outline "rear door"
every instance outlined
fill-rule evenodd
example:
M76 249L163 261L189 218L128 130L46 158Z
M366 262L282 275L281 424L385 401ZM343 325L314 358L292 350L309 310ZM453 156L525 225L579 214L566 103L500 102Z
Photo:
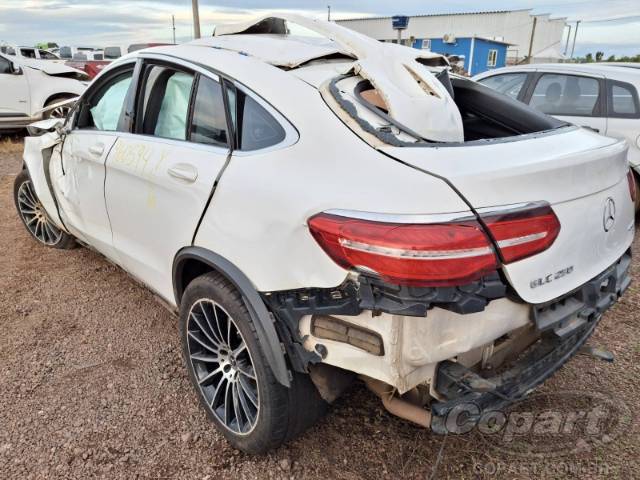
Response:
M588 128L602 134L607 131L605 84L604 77L595 75L557 72L538 72L535 76L525 99L526 103L540 111L576 125Z
M198 68L148 59L143 66L136 104L136 124L132 133L121 136L109 155L106 166L106 204L113 232L113 243L122 266L129 272L169 301L173 302L172 268L175 255L182 248L191 244L199 222L211 196L215 182L229 156L227 116L220 80L217 76Z

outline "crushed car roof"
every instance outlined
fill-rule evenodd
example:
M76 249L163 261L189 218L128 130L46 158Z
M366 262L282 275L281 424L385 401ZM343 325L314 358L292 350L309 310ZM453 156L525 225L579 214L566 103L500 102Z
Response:
M291 35L269 34L256 35L250 34L238 34L234 35L210 37L197 40L191 44L218 48L252 56L272 65L287 68L294 68L313 60L338 55L349 57L355 60L353 56L342 50L339 45L329 39L309 37L298 37Z
M369 81L387 105L390 116L428 140L443 142L462 142L464 138L461 115L453 99L443 84L435 76L431 68L448 66L448 61L442 55L389 43L382 43L372 38L333 23L293 14L267 14L246 22L217 27L213 38L197 40L190 44L232 51L259 59L274 66L292 69L312 60L339 55L353 59L342 74L351 73ZM303 38L290 35L289 23L310 31L322 38Z

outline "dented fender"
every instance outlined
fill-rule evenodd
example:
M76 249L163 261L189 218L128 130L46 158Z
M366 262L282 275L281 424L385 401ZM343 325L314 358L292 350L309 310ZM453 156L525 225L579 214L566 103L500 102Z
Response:
M30 176L33 187L37 196L50 219L60 229L67 231L60 217L56 200L53 191L50 174L50 165L53 157L60 155L60 148L55 148L60 145L62 138L56 127L61 125L59 119L49 119L30 125L29 129L30 133L45 132L38 136L29 136L24 139L24 150L23 159Z

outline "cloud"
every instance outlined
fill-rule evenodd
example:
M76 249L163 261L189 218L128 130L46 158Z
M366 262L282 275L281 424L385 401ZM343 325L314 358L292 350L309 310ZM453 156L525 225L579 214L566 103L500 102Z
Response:
M300 12L321 18L326 17L326 5L331 3L333 19L342 18L402 14L440 13L532 8L534 13L550 13L554 17L567 17L569 21L582 20L576 48L578 52L598 44L606 45L607 52L616 53L635 48L640 50L640 2L633 0L515 0L508 1L486 0L481 4L468 0L454 0L426 5L423 0L403 0L398 2L383 0L254 0L200 0L202 34L209 34L217 24L239 21L257 13L274 9ZM170 0L45 0L0 0L0 39L11 43L32 44L42 41L55 41L61 44L86 44L90 45L121 44L150 41L172 41L171 14L176 16L176 34L179 41L191 39L192 31L190 2Z

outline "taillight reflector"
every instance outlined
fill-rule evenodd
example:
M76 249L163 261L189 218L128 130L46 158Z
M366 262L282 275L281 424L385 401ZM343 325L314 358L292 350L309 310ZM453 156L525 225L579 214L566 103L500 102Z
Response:
M448 286L465 284L477 279L497 268L497 262L491 243L478 223L474 220L458 222L431 224L409 224L381 222L321 213L309 219L308 224L311 232L320 245L335 262L347 269L353 268L373 272L389 282L404 285L427 286Z
M550 206L544 205L503 214L490 213L481 217L490 231L499 249L504 263L511 263L531 256L550 248L560 232L560 222Z

